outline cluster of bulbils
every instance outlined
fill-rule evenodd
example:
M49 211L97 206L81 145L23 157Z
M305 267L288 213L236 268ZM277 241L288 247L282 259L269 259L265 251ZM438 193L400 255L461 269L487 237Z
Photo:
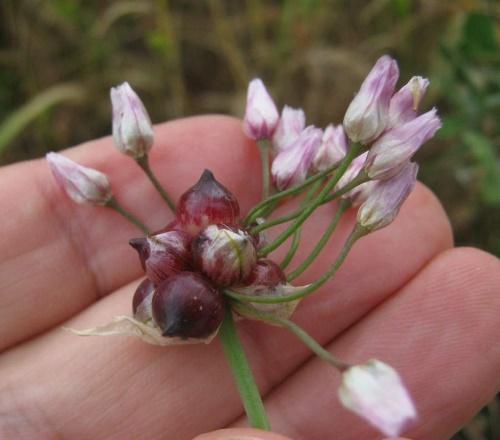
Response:
M182 195L175 210L175 219L164 229L129 241L138 253L146 278L138 287L133 298L133 316L117 316L112 323L77 332L82 335L101 335L124 334L137 336L147 342L160 345L210 341L219 328L228 309L224 293L236 293L237 300L246 295L248 308L288 319L306 289L294 296L296 290L304 288L291 286L279 265L258 255L267 255L269 248L265 236L251 226L267 220L249 217L242 222L238 200L206 170L196 184ZM347 110L342 125L330 125L324 130L311 126L306 127L304 110L285 107L280 115L261 79L255 79L249 84L243 128L245 133L260 144L266 154L272 157L271 173L275 187L280 191L301 185L312 175L322 174L323 184L316 201L302 211L308 215L334 193L341 195L348 206L358 206L357 221L351 236L359 237L388 225L394 218L415 184L418 166L410 160L420 146L432 137L442 124L434 109L419 116L417 110L430 81L417 75L395 93L395 87L399 74L396 60L383 55L367 76ZM338 397L345 406L360 415L389 436L397 436L416 415L413 402L395 370L380 361L373 360L361 365L339 368L343 378ZM113 137L119 150L135 159L153 181L147 160L153 141L153 128L147 112L139 98L128 84L111 89L113 112ZM99 171L79 165L57 153L48 153L47 158L57 182L74 201L108 206L124 213L113 196L108 177ZM278 301L256 303L256 296L289 296ZM145 227L131 215L124 214L146 232ZM311 288L319 287L327 278L321 277ZM159 190L169 205L173 206L168 195ZM336 166L344 172L335 175Z

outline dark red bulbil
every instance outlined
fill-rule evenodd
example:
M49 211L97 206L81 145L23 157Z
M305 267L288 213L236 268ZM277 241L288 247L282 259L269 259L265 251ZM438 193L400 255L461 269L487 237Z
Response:
M273 287L279 284L286 284L286 276L280 267L276 263L271 260L267 259L262 259L258 260L251 273L249 277L245 281L245 285L259 285L264 286Z
M224 314L224 303L222 295L202 276L193 272L181 272L169 278L158 285L153 297L152 312L154 320L161 329L163 336L187 338L206 338L215 332L222 322Z
M197 183L182 195L177 206L177 219L183 229L194 236L207 226L213 224L235 225L239 222L240 211L239 204L236 198L230 191L217 181L211 171L205 170Z
M155 288L154 284L147 278L140 283L135 292L133 297L132 306L133 314L135 315L139 306L148 296L152 294Z

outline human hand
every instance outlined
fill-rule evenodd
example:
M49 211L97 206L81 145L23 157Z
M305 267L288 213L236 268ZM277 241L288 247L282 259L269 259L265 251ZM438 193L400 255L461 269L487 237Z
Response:
M135 438L189 440L200 433L245 423L243 409L217 339L208 346L154 347L130 338L80 338L61 330L61 325L81 329L108 321L114 315L130 313L132 294L142 273L135 253L127 244L129 238L142 234L109 209L75 206L54 184L47 164L41 160L7 166L0 171L0 205L4 211L0 258L0 438ZM428 190L418 185L393 224L360 240L335 278L300 305L293 319L333 353L354 364L376 357L397 368L415 399L420 419L405 435L414 439L444 439L456 430L496 393L499 387L500 353L498 349L500 265L497 259L476 249L452 249L451 229L440 204ZM340 376L286 331L246 320L238 326L262 392L273 429L296 440L381 438L371 427L342 408L335 397ZM156 144L151 153L152 165L175 199L195 182L206 167L239 198L243 213L256 202L260 194L258 149L243 137L239 121L213 116L180 120L156 127ZM111 177L115 196L154 230L163 227L172 217L136 164L114 150L108 137L64 152L79 163L101 170ZM344 219L334 241L296 284L303 284L319 276L328 267L354 222L353 212ZM298 258L304 258L330 220L334 207L326 206L317 211L306 225Z

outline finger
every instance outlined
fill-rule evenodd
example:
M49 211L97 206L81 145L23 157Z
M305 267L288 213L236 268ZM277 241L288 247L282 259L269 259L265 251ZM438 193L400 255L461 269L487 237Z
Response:
M268 432L260 430L246 428L239 428L237 429L228 429L218 430L213 432L200 435L192 440L293 440L291 439L275 433Z
M500 303L500 262L492 256L473 249L457 249L444 253L435 259L397 295L382 304L362 321L351 328L328 346L331 352L350 362L359 363L375 357L391 364L399 371L414 397L419 414L419 421L407 434L410 438L430 440L448 438L498 392L500 385L500 348L498 344ZM340 406L335 393L339 384L339 375L332 372L329 366L314 358L267 397L265 403L274 429L297 440L312 440L336 437L343 440L366 438L377 438L376 432Z
M77 205L68 199L56 185L44 159L6 167L0 171L0 205L5 209L2 223L3 237L0 243L0 318L2 329L0 333L0 350L66 319L100 297L140 276L141 271L136 254L128 245L128 239L141 233L109 209ZM256 200L259 189L257 158L257 149L241 134L240 121L227 117L212 116L180 120L156 127L156 144L151 153L151 162L160 179L175 198L196 182L204 168L211 168L222 183L237 193L244 211ZM108 137L68 150L64 154L78 162L101 170L110 176L116 197L134 212L153 230L164 226L171 218L171 214L134 162L117 151ZM243 163L245 172L240 171Z
M191 439L194 435L225 426L242 414L242 407L218 343L200 347L156 348L125 338L79 338L57 329L4 354L0 359L4 384L0 392L9 397L0 412L13 413L13 402L23 409L15 411L21 419L17 425L36 430L39 423L43 423L66 437L94 438L109 435L140 437L146 432L152 437ZM410 198L391 228L397 239L376 241L368 238L359 242L359 256L348 260L339 275L318 294L323 304L316 305L317 297L309 298L297 310L297 320L308 324L307 328L321 343L325 343L359 319L406 281L427 261L450 244L448 238L423 242L421 235L434 237L437 228L443 237L449 237L448 226L439 204L426 189L420 188ZM308 359L310 351L284 330L244 321L239 328L263 394L272 389ZM75 328L84 328L108 321L113 315L128 314L135 284L100 300L66 325ZM317 229L328 221L331 213L322 209L314 218L311 227ZM411 257L401 258L401 250L406 244L411 250ZM323 254L322 263L325 267L331 263L331 256ZM37 418L36 408L44 408L44 421ZM383 283L381 274L386 269L391 279ZM431 224L428 218L442 218ZM379 281L374 280L373 273L377 273ZM396 265L400 270L388 270ZM372 258L360 258L366 254Z

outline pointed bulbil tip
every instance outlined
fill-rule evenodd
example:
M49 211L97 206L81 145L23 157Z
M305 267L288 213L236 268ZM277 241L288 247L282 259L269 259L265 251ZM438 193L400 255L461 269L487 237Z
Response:
M213 181L216 181L214 174L208 169L205 169L200 177L199 182L200 183L205 183Z
M149 251L149 247L148 242L146 237L142 237L138 238L134 238L129 240L129 245L133 247L137 252L139 256L140 262L143 269L144 271L146 267L145 262L148 258L150 253Z

